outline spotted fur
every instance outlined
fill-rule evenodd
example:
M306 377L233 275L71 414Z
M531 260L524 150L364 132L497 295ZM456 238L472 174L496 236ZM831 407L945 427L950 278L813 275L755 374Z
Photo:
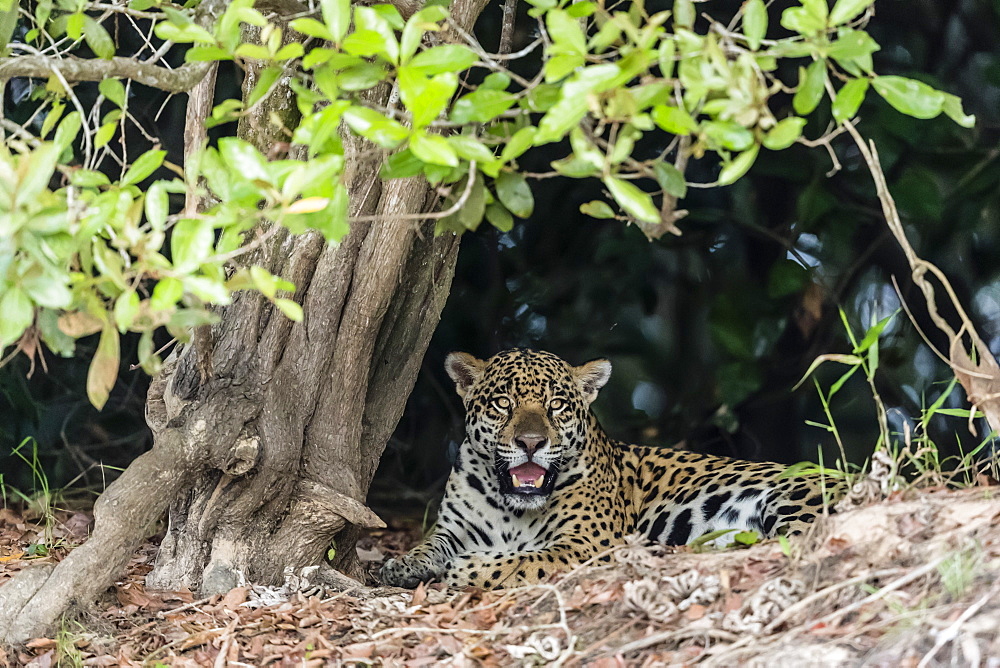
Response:
M445 365L466 407L466 436L448 481L435 532L408 554L388 561L380 571L384 583L412 588L422 581L442 579L450 585L489 588L536 582L555 572L593 558L635 532L664 544L683 545L707 533L721 529L754 530L767 537L804 528L824 506L822 481L812 476L784 476L787 467L617 442L606 436L589 407L612 373L608 360L596 360L575 368L547 352L518 349L501 352L485 362L465 353L451 353Z

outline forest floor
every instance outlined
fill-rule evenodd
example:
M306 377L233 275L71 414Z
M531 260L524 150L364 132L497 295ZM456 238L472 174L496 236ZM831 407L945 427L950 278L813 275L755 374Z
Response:
M198 601L190 592L147 591L143 583L157 549L152 541L139 551L104 602L50 637L33 639L25 647L0 649L0 665L153 666L319 666L336 665L435 666L586 665L590 666L735 665L766 666L1000 666L1000 486L956 490L924 490L893 494L886 500L823 518L808 535L735 549L697 553L689 549L629 544L613 549L611 563L585 564L547 584L493 592L442 590L433 586L412 591L362 587L346 592L291 593L285 588L246 587ZM60 559L86 536L92 519L88 513L59 512L46 531L29 514L0 508L0 584L33 561ZM419 529L399 528L369 533L359 547L359 555L373 573L385 558L402 552L418 539Z

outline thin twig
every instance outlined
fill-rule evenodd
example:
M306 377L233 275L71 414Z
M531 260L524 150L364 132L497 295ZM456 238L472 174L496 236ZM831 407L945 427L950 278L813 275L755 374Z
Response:
M785 609L778 616L762 629L762 634L770 633L796 613L806 608L816 601L826 597L839 590L874 579L896 574L902 569L894 568L877 571L852 578L833 584L806 597Z
M984 606L996 592L996 586L994 586L986 594L967 609L947 628L938 634L937 640L932 648L923 658L916 668L926 668L937 653L942 648L949 642L955 639L958 635L962 625Z
M918 569L894 581L867 597L848 606L835 611L814 621L812 626L824 625L837 620L843 616L881 599L890 593L899 589L916 580L929 574L945 561L948 555L933 560Z
M469 198L475 181L477 161L470 161L466 185L460 197L454 204L444 211L424 213L391 213L392 220L434 220L444 218L457 212L465 205ZM372 222L384 219L391 214L378 213L351 217L348 221L352 224L358 222Z

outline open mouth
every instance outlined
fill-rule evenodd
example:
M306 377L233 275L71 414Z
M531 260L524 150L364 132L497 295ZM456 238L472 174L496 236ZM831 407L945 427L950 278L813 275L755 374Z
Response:
M556 472L554 468L547 469L534 462L528 462L512 468L508 468L500 473L501 491L508 494L543 495L551 492L554 482Z

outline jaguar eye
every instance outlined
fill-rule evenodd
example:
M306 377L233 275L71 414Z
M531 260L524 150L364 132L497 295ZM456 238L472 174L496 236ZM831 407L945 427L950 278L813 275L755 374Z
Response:
M553 398L549 403L549 408L553 413L557 413L563 410L566 406L565 400L558 398Z
M501 397L493 398L492 403L495 408L500 411L507 411L511 407L512 401L507 397Z

